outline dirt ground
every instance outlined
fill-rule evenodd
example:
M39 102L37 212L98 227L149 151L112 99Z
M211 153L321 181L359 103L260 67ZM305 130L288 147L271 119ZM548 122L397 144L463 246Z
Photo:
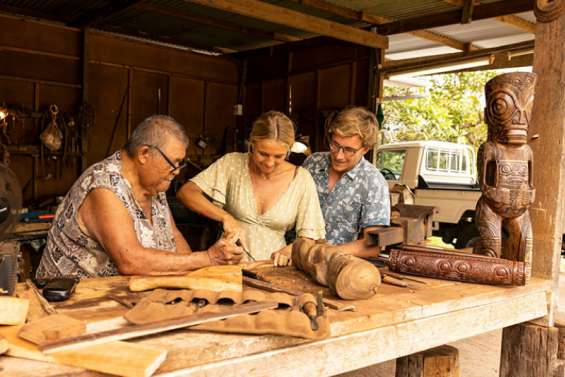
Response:
M459 349L459 359L462 377L499 377L500 354L502 330L497 330L449 344ZM395 377L395 360L387 362L339 375L339 377ZM558 302L561 303L559 310L565 312L565 259L562 259L561 266L559 297Z

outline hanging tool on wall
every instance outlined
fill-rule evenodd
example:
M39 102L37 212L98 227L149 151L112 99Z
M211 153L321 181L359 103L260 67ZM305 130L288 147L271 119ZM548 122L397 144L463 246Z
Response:
M5 235L9 234L13 225L18 221L18 214L22 204L22 191L18 181L14 173L4 164L0 162L0 294L7 294L11 295L14 291L17 280L19 243L12 241L2 241Z
M59 179L62 177L62 161L65 157L65 149L61 150L63 143L67 138L66 132L67 130L66 123L63 115L56 104L52 104L42 118L42 128L43 130L40 135L41 144L40 156L43 170L46 180L51 174L46 173L47 167L46 158L44 149L48 150L50 154L49 158L56 162L56 166L55 177Z

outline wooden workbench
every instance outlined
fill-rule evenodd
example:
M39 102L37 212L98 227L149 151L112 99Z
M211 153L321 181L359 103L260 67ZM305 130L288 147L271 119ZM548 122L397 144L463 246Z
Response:
M370 300L354 302L357 312L330 312L332 337L324 340L313 341L281 336L233 335L183 330L143 338L131 341L168 350L167 358L156 374L171 376L268 376L332 375L382 362L451 342L544 316L547 312L547 293L550 289L550 281L533 278L527 286L513 288L457 283L446 281L419 278L429 283L418 289L411 289L382 285L377 295ZM100 300L108 291L117 292L125 289L127 279L123 277L85 280L80 283L73 298L57 308L60 313L92 310L103 316L105 312L115 314L116 310L126 310L113 301ZM0 375L13 376L82 376L99 375L81 369L8 357L0 357ZM312 292L320 289L291 268L276 269L264 268L261 273L277 283Z

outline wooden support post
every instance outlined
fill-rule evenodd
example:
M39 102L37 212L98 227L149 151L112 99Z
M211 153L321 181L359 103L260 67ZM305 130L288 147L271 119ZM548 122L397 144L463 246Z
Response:
M89 87L88 84L89 48L89 29L85 27L82 32L82 100L83 104L87 104L89 99L88 94ZM88 153L88 130L81 126L80 131L80 142L81 140L80 149L81 157L79 167L81 174L88 166L87 151Z
M461 377L458 356L458 350L454 347L445 345L422 352L414 354L401 358L397 359L396 364L396 377Z
M531 122L528 134L538 136L530 143L534 157L534 186L536 190L536 198L530 210L533 229L534 254L532 268L533 276L553 280L553 293L547 324L551 326L553 322L553 315L557 296L562 236L563 236L563 202L565 198L565 110L565 97L562 92L565 85L565 50L562 45L565 38L565 1L547 4L550 9L553 4L561 3L562 12L549 22L543 22L539 17L545 12L537 6L536 13L538 17L535 45L533 71L538 74ZM548 170L548 166L555 167Z
M384 90L384 81L385 75L383 71L383 67L385 59L385 50L381 49L374 49L371 53L371 58L369 62L369 88L368 109L375 113L378 111L378 107L383 104ZM377 142L374 148L378 148L382 143L382 134L380 131L377 135ZM371 162L373 159L373 155L368 155L367 157ZM381 129L381 125L379 124L379 130Z
M520 324L503 329L501 362L500 367L500 377L547 377L554 376L554 371L557 366L558 334L559 332L557 328L540 326L533 324Z
M543 377L554 376L560 367L557 361L559 329L553 327L559 276L560 249L563 231L563 208L565 176L565 98L562 92L565 85L565 52L562 42L565 38L565 1L548 2L537 0L534 11L537 17L536 35L533 71L538 74L532 118L530 125L529 134L538 136L531 144L534 157L534 185L536 189L536 200L530 209L534 238L533 276L552 280L552 295L550 295L549 314L538 324L519 324L503 330L500 377ZM547 166L556 167L549 170Z
M557 363L556 367L554 371L553 377L561 377L565 376L565 313L557 313L555 320L555 326L558 330L558 342L557 359Z

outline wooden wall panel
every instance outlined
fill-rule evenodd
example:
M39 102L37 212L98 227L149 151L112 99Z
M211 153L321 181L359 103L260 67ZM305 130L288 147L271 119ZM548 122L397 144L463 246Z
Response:
M351 65L348 64L320 70L319 75L319 109L340 109L350 104L350 85Z
M15 80L7 78L8 79L0 79L0 103L4 102L9 104L16 103L29 109L33 109L34 95L34 86L32 82Z
M278 53L272 54L255 56L247 60L247 77L248 82L253 82L277 78L286 75L288 71L288 58L286 53Z
M316 107L316 72L308 72L306 73L289 76L288 82L292 92L292 108L293 112L299 112L308 110Z
M56 54L62 54L76 56L80 56L81 50L81 32L77 29L64 27L62 26L32 21L25 21L20 18L12 17L4 15L0 17L0 46L6 46L46 52Z
M24 109L32 110L34 105L34 83L9 79L0 79L0 103L13 104L17 104ZM12 143L17 144L28 144L37 141L37 126L32 122L30 118L26 118L18 120L15 126L10 125L7 131ZM1 135L0 140L5 143L8 141Z
M365 58L356 61L356 72L355 77L356 81L355 90L355 103L360 105L367 106L368 105L369 77L369 59Z
M127 123L128 111L127 107L128 79L128 70L120 67L114 67L96 64L89 64L88 71L89 91L88 96L89 100L95 111L95 126L88 131L88 146L87 161L88 165L101 160L106 157L106 151L113 152L125 144L127 137ZM116 125L115 139L110 147L110 141L114 125ZM120 107L123 99L124 105Z
M77 61L42 55L36 55L20 52L6 51L2 51L0 61L0 71L2 75L9 76L13 76L39 80L54 81L70 84L80 84L81 75L80 71L81 67Z
M255 83L246 85L244 107L243 111L246 116L254 117L258 116L261 112L262 104L262 87L261 83Z
M222 82L231 83L237 83L238 73L238 66L235 60L193 53L188 50L182 50L114 36L105 33L91 32L89 58L93 61L101 61L173 73Z
M166 75L142 71L133 70L133 80L131 84L132 90L132 110L131 131L133 131L137 125L147 117L154 114L167 114L168 100L168 79Z
M281 79L273 80L264 81L262 87L262 112L273 110L280 111L286 113L288 112L288 106L286 97L287 93L285 80Z
M39 94L38 98L39 102L39 109L46 112L51 104L56 104L59 108L62 111L66 114L70 114L74 113L80 104L81 88L63 87L51 85L38 85Z
M292 68L294 72L302 72L308 70L314 70L324 66L334 64L338 62L349 60L355 60L358 54L357 50L361 47L337 41L328 45L323 45L300 49L293 51L292 62Z
M216 153L221 147L222 141L226 128L235 127L235 117L233 114L233 107L237 102L237 87L233 85L214 83L208 83L206 87L206 97L205 120L204 135L209 138L209 143L206 152Z
M238 54L238 57L247 62L246 99L244 111L245 124L250 125L255 116L254 112L259 106L264 111L273 108L286 112L289 93L292 97L292 112L291 117L297 126L299 134L310 136L311 144L314 150L325 149L323 121L329 110L336 110L350 105L367 106L369 78L368 63L371 49L327 38L321 37ZM261 95L258 97L258 89L261 85ZM243 127L245 132L247 127Z
M189 154L193 154L198 151L195 147L195 143L199 135L203 133L204 115L204 98L205 82L201 80L196 80L176 77L172 77L170 83L171 103L170 105L171 111L170 115L175 118L178 122L184 126L190 139Z

